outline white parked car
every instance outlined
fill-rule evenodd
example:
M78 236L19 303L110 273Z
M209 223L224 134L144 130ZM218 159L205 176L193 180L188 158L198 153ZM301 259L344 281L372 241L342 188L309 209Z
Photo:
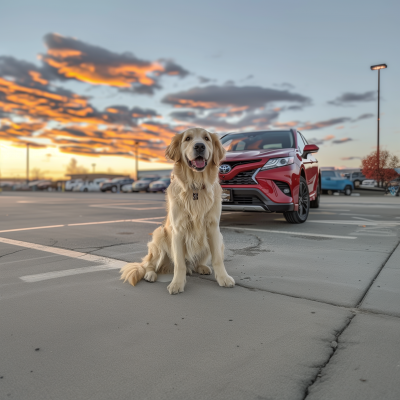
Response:
M133 192L132 188L132 184L126 184L121 187L121 191L125 193L129 193Z
M375 188L377 185L377 181L373 180L364 180L360 186L358 187L366 189L371 188Z
M83 180L81 179L77 179L73 180L70 180L65 182L65 191L71 191L75 188L74 187L83 183Z
M99 192L100 190L100 184L108 180L107 178L98 178L91 181L87 181L80 183L82 184L76 185L73 189L73 191L86 192Z

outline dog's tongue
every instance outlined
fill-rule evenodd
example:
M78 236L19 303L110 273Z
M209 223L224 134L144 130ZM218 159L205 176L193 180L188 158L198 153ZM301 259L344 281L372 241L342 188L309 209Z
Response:
M194 163L197 169L198 168L203 168L205 166L205 162L204 158L200 157L192 161L192 163Z

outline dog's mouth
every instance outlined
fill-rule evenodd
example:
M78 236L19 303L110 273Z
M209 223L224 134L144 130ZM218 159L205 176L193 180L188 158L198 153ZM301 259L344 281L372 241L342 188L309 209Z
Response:
M189 167L197 171L201 171L204 170L207 165L207 161L204 157L200 156L198 156L198 157L192 160L189 160L187 157L187 160Z

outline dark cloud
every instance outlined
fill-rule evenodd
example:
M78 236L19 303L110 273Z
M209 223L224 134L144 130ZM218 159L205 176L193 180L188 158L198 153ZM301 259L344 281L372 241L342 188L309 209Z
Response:
M174 119L182 121L193 120L197 116L195 112L191 111L174 111L176 112L171 112L169 115Z
M337 140L333 140L332 143L337 144L341 144L354 140L351 138L344 138Z
M360 116L353 120L355 122L360 120L367 119L374 117L374 114L370 113L366 113L361 115Z
M214 80L201 76L198 76L199 81L201 84L205 84L210 82Z
M215 112L202 116L190 111L174 112L170 114L175 120L190 123L191 126L199 126L210 130L229 131L267 129L279 116L278 112L271 110L270 111L258 112L246 112L241 119L229 120L229 115L223 113Z
M376 99L376 92L374 91L367 91L369 92L361 93L353 93L349 92L345 93L342 95L331 101L328 101L328 105L329 104L337 106L345 106L352 105L356 103L363 102L375 101Z
M353 156L351 157L343 157L340 159L345 161L349 160L353 160L356 159L360 160L363 158L361 157L357 157Z
M48 52L40 57L45 64L48 72L62 80L72 79L96 85L105 85L118 88L120 91L144 94L153 94L155 90L161 88L157 78L163 75L174 75L182 77L186 76L189 72L171 60L162 59L157 61L149 61L140 59L130 52L116 53L100 47L89 44L71 37L66 37L53 33L49 33L43 38Z
M279 84L275 84L272 86L279 87L286 89L294 89L295 87L295 86L289 83L285 82Z
M330 141L336 137L333 135L329 135L323 138L312 138L308 139L308 143L317 145L321 145L325 144L325 143Z
M303 105L310 104L311 100L307 97L300 94L290 92L286 90L279 90L254 86L244 86L240 87L233 85L225 86L210 85L205 87L195 87L189 90L167 95L162 99L162 103L171 105L175 107L184 108L211 109L219 109L223 108L249 110L253 110L273 103L282 102L297 103Z
M343 117L339 118L335 118L323 121L321 121L314 123L305 123L301 125L303 126L299 126L299 130L313 130L320 129L331 126L351 121L351 118L346 117Z
M182 67L171 60L167 60L161 59L160 61L162 64L163 62L164 70L159 73L159 75L163 75L178 76L182 78L187 76L190 72L188 71Z

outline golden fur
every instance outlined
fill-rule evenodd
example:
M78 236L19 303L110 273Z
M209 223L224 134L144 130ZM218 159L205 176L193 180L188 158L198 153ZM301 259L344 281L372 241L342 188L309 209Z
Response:
M184 291L186 280L186 273L190 274L193 270L201 274L211 274L211 269L206 265L210 259L215 273L215 277L220 286L233 287L235 283L232 277L227 274L223 261L224 249L223 239L219 229L219 223L221 212L221 188L218 181L218 170L220 162L225 157L225 151L221 144L217 135L200 128L192 128L174 136L166 151L166 157L174 161L173 178L167 190L167 217L163 225L157 228L152 235L152 241L148 243L148 253L140 263L130 263L121 268L121 279L135 286L143 277L146 281L153 282L157 280L157 273L167 273L174 270L174 277L168 288L169 294L176 294ZM194 143L201 143L205 145L204 159L208 162L201 172L194 169L189 160L193 160L195 156ZM198 193L198 200L194 200L193 193Z

